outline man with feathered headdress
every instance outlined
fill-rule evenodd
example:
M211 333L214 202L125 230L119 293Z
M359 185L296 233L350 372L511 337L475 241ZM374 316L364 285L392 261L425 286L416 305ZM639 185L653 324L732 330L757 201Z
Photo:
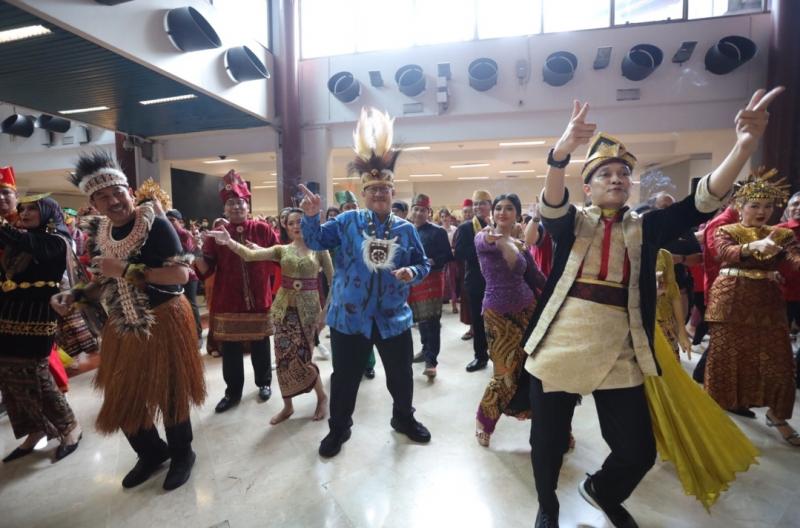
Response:
M210 323L214 339L220 344L223 363L223 375L226 385L225 394L214 409L218 413L226 412L241 401L244 383L244 348L249 345L255 381L260 401L267 401L271 396L271 351L269 337L274 332L269 312L272 302L272 277L275 264L267 261L245 262L226 246L209 241L203 244L203 255L195 260L195 266L201 279L205 279L215 274ZM265 222L248 218L250 193L247 184L235 170L230 170L223 178L219 193L229 223L224 226L232 239L242 244L253 243L265 249L279 243L274 230Z
M410 286L420 282L430 270L421 241L412 224L393 215L391 209L394 192L394 166L400 151L392 147L393 123L389 116L374 109L363 109L354 136L356 157L349 167L351 172L360 176L365 209L344 212L320 226L321 198L302 186L305 196L300 206L306 213L302 223L303 237L312 250L339 249L335 253L335 270L327 319L331 332L334 372L331 385L329 433L320 443L319 454L325 457L335 456L349 437L359 384L373 345L377 347L387 376L387 384L394 401L391 427L417 442L429 442L431 433L414 418L412 368L413 344L411 334L412 314L407 302Z
M182 293L189 276L189 266L179 258L182 249L175 231L166 219L156 215L150 202L136 207L127 178L107 151L97 151L91 154L82 154L69 180L89 197L90 202L103 216L89 218L84 225L89 235L88 248L94 268L94 282L54 296L51 303L62 316L71 304L88 298L101 300L108 310L109 319L103 328L101 346L102 361L94 384L103 391L104 399L95 425L101 433L111 434L121 429L138 456L138 462L122 481L123 488L131 488L145 482L168 459L172 460L163 486L168 491L184 484L190 476L196 458L191 446L193 436L189 416L191 407L201 405L205 398L205 385L191 308ZM159 437L156 426L159 416L164 420L167 443Z
M558 527L559 506L556 491L563 455L568 449L572 414L580 395L593 394L603 435L611 450L601 469L583 481L578 491L593 506L602 510L615 527L636 527L636 521L622 505L655 462L656 448L643 377L660 375L654 348L656 292L655 266L658 249L691 227L709 219L730 191L735 179L757 147L768 121L767 105L782 89L765 94L762 89L755 93L748 106L736 115L736 145L718 168L700 180L695 190L686 198L666 208L639 215L626 207L632 185L631 175L638 159L617 138L601 133L595 135L596 125L585 121L590 106L575 101L567 128L547 157L548 171L539 205L544 227L554 241L553 267L525 337L532 412L531 455L539 506L536 527ZM584 194L591 199L592 206L580 209L570 203L564 177L571 153L588 142L589 148L581 174Z

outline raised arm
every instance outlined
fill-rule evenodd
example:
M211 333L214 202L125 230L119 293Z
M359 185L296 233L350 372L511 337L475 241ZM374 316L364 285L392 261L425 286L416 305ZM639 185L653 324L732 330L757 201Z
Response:
M718 198L724 197L730 190L737 177L749 159L757 149L769 119L768 106L780 93L784 91L784 87L780 86L773 89L767 93L765 89L759 89L754 93L746 107L738 112L735 119L735 127L737 138L736 143L733 148L723 161L711 174L708 185L709 192Z
M335 219L320 225L321 197L310 191L305 185L301 184L297 187L305 194L300 204L300 208L304 211L304 216L301 223L301 228L306 245L311 249L317 251L332 249L341 245L341 239L339 235L339 225Z
M573 152L580 146L588 143L594 134L597 127L594 123L586 123L586 118L589 108L589 103L581 104L578 100L574 100L570 120L564 132L553 148L552 158L555 163L566 162ZM565 168L548 165L543 195L546 205L553 207L561 205L565 199Z

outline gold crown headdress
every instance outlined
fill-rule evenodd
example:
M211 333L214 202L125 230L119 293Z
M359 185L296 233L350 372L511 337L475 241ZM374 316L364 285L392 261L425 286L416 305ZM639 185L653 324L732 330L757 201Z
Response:
M394 166L401 150L392 148L393 140L393 119L386 113L381 112L373 108L363 108L353 136L356 159L348 165L348 169L351 174L356 173L361 177L362 190L374 185L384 185L393 186Z
M173 208L170 196L151 178L149 178L141 184L135 192L135 196L137 205L142 203L147 200L158 200L161 204L165 211Z
M632 172L637 162L637 158L627 150L624 144L616 138L601 132L599 133L591 140L589 149L587 153L586 160L581 172L584 183L588 183L591 176L599 167L613 161L618 161L628 166Z
M779 207L783 206L787 203L789 196L790 185L785 178L775 179L778 173L776 169L768 170L762 166L750 174L734 195L735 202L740 206L749 201L761 199L765 199L772 200L775 205Z

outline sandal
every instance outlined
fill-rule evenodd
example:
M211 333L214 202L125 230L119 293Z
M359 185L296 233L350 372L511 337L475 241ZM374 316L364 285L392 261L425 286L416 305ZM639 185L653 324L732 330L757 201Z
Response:
M791 427L786 420L774 421L767 414L766 419L766 423L769 427L773 427L777 428L783 439L793 447L800 447L800 434ZM790 433L786 433L781 429L783 426L792 431Z
M479 429L475 433L476 438L479 444L484 447L489 447L490 442L491 434Z

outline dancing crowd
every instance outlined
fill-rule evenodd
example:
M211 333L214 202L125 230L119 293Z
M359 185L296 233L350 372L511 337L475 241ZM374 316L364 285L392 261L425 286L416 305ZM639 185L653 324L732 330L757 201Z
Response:
M81 155L69 180L89 199L84 211L62 209L49 195L18 196L12 167L0 168L0 391L14 436L25 440L2 460L7 463L30 454L41 439L57 439L56 462L77 450L83 433L64 394L67 385L59 357L102 355L94 382L103 399L94 428L102 434L124 433L138 460L121 482L126 489L142 484L169 460L164 489L175 489L189 480L195 460L190 410L205 403L206 387L200 350L205 340L196 296L204 289L209 316L206 350L221 359L225 389L214 409L221 414L241 403L245 382L244 357L249 354L259 399L272 397L273 356L283 407L269 422L276 426L294 414L293 399L313 391L317 401L312 420L329 420L318 455L335 458L351 436L359 383L375 376L375 350L380 356L392 402L390 427L417 443L431 442L432 434L415 416L413 362L424 363L423 375L432 382L438 375L443 313L446 307L470 327L461 339L472 342L473 358L465 367L470 374L492 366L483 396L476 394L475 440L487 449L502 414L530 421L531 460L538 502L537 527L558 527L559 503L556 492L563 458L577 443L571 432L574 407L591 394L602 434L611 451L601 467L582 482L578 493L618 527L638 526L623 504L655 462L657 453L677 466L682 487L709 508L740 471L746 471L760 454L726 413L754 419L753 408L767 407L766 425L792 446L800 447L800 436L790 424L798 379L791 338L800 321L800 192L788 197L789 185L772 170L757 168L745 181L735 181L758 147L768 121L767 105L783 90L757 91L735 118L736 141L727 157L707 175L699 175L689 194L678 200L663 191L638 208L628 208L637 158L624 144L589 121L589 104L575 101L566 129L548 153L545 186L536 203L524 209L518 194L476 190L457 213L433 206L434 198L418 193L409 204L395 198L394 169L402 150L393 146L393 119L375 109L363 109L354 134L355 158L347 169L359 178L361 192L336 192L336 205L323 209L323 199L301 184L302 201L273 219L252 216L249 187L234 170L225 175L219 188L225 218L187 222L153 181L134 191L111 155L102 151ZM584 197L569 196L564 171L576 150L589 146L581 173ZM333 372L328 396L313 351L328 359L324 327L328 327ZM681 354L703 353L691 378L681 367ZM412 328L419 332L421 347L415 354ZM770 224L785 206L782 222Z

